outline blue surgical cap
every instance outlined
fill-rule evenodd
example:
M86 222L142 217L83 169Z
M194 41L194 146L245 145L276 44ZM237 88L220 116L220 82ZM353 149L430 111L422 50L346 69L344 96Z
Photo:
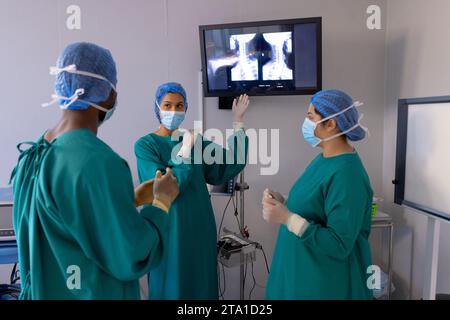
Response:
M326 118L340 112L349 107L354 103L352 98L347 94L338 90L324 90L315 94L311 99L311 103L319 114ZM354 107L334 118L337 124L337 127L343 132L355 126L359 120L359 115L358 110ZM352 141L359 141L365 138L366 132L359 126L345 135Z
M160 110L159 109L158 104L160 105L163 98L169 93L175 93L179 94L184 98L185 110L186 111L187 111L188 105L187 95L185 90L182 86L182 85L176 82L171 82L160 85L157 89L155 96L155 100L154 109L157 119L161 122L160 114Z
M71 44L64 49L57 62L57 68L63 68L72 65L76 65L77 70L97 74L106 78L115 86L117 83L117 75L116 66L110 51L101 47L91 43L82 42ZM57 77L54 88L57 95L65 97L69 97L73 96L76 90L82 88L85 92L79 99L98 104L107 100L113 87L106 81L88 76L64 72L60 72ZM87 102L76 101L67 108L72 110L76 109L81 110L86 109L90 106ZM68 104L68 100L59 100L61 106Z

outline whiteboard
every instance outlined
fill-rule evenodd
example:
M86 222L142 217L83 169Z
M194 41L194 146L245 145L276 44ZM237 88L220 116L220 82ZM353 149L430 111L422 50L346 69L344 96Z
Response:
M406 154L405 158L404 179L404 199L403 203L428 213L435 214L442 218L450 220L450 127L448 124L450 117L450 102L444 102L442 103L431 103L409 104L407 114ZM399 119L400 122L406 119Z

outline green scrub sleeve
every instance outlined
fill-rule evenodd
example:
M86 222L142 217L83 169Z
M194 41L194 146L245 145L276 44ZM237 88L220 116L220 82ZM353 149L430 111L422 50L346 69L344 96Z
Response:
M157 146L153 145L146 141L140 140L135 145L135 155L137 159L137 163L139 180L141 183L148 180L154 179L157 171L159 170L164 173L167 167L171 167L178 183L180 192L181 193L185 190L191 181L193 174L193 165L186 163L182 163L176 164L171 161L165 166L161 161L157 151Z
M205 166L205 179L208 184L213 185L220 185L230 180L236 176L245 168L248 152L248 138L243 129L240 129L228 138L228 150L210 141L205 141L204 152L203 150ZM217 153L222 153L220 157L216 157Z
M330 257L342 260L347 258L350 254L361 231L364 219L367 214L369 209L368 205L369 201L365 195L366 188L362 177L353 172L354 166L348 165L335 173L331 178L326 187L324 208L327 219L326 225L317 224L313 221L308 221L310 225L299 239L314 250L316 250Z
M104 271L122 281L137 280L159 264L166 243L168 226L168 215L158 208L150 206L145 207L140 215L134 205L134 192L131 174L130 170L126 162L118 157L109 157L105 159L90 159L77 176L65 185L58 186L58 190L64 193L64 197L57 197L68 200L58 203L64 224L76 240L86 256L93 260Z

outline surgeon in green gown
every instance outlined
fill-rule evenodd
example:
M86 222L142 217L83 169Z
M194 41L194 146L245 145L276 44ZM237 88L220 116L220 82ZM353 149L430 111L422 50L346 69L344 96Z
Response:
M266 292L266 299L289 300L371 300L373 295L367 280L373 274L368 272L368 268L371 264L371 250L368 239L371 231L371 208L373 194L368 176L359 155L348 142L364 140L367 129L360 124L361 119L356 108L361 105L344 92L337 90L326 90L318 93L312 98L302 129L304 139L313 147L319 147L324 150L309 165L293 186L286 200L280 193L266 189L263 198L263 216L266 221L281 225L270 271Z
M160 171L155 179L145 183L134 190L130 170L126 162L97 136L98 126L110 118L115 108L116 94L116 69L114 61L109 51L96 45L88 43L75 43L68 46L61 55L51 73L57 76L55 87L55 100L64 111L61 121L53 128L45 132L37 141L19 144L21 155L12 176L14 180L14 207L13 220L18 246L22 291L19 299L140 299L139 278L158 265L166 248L170 205L179 192L175 176L169 171L163 178ZM135 206L145 205L139 214Z
M222 184L236 176L244 169L247 149L247 138L243 128L242 118L249 105L249 98L244 95L234 101L233 109L234 121L234 134L228 139L229 151L220 146L204 139L200 135L187 131L181 134L180 126L184 119L188 104L186 93L183 87L177 83L167 83L160 86L156 91L155 112L160 124L157 130L139 139L135 145L139 177L142 182L154 176L156 171L171 167L179 183L180 193L170 209L169 234L168 243L160 265L149 273L149 300L176 300L180 299L195 300L218 300L217 264L217 233L214 214L206 184L216 185ZM221 156L217 158L210 158L210 155Z

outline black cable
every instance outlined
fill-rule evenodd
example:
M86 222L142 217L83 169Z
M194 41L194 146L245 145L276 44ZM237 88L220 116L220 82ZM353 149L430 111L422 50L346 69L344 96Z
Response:
M218 260L218 269L217 267L218 273L218 278L219 294L219 298L222 300L224 300L224 291L222 291L221 280L221 264Z
M18 267L15 274L14 284L17 283L20 279L20 270Z
M20 287L17 285L0 285L0 298L2 298L4 299L9 297L15 300L18 300L19 297L21 292Z
M221 285L220 268L220 264L218 259L217 261L217 276L218 282L219 296L219 300L221 297L223 301L222 291L221 289Z
M259 248L262 252L264 256L266 266L267 270L267 273L270 274L270 272L268 264L266 255L264 250L262 246L259 247Z
M223 299L221 300L224 300L224 295L226 291L226 278L224 266L220 261L218 261L218 265L220 265L218 268L219 292L219 297ZM223 290L222 292L221 286L220 273L222 270L224 286Z
M238 212L236 202L237 204L237 199L235 204L235 200L233 196L232 201L234 210L234 214L237 218L238 214Z
M254 264L252 261L251 266L252 270L251 271L252 273L253 283L252 290L251 288L249 295L249 299L247 300L251 300L252 296L252 294L256 286L256 279L254 275Z
M13 284L15 272L16 272L16 268L17 264L14 264L13 268L11 272L10 279L10 284Z
M222 298L224 299L224 295L226 291L226 282L225 269L223 264L221 264L222 268L224 283L224 289L222 294Z
M228 201L228 202L222 214L221 222L217 233L217 237L218 239L221 232L221 229L223 224L226 212L231 200L233 199L233 195L231 195L229 200Z
M220 271L218 267L218 277L219 289L219 293L222 298L222 300L224 299L223 295L224 295L226 290L226 286L225 271L223 265L220 260L220 258L219 256L217 261L219 265L219 262L222 267L224 283L224 289L222 293L221 289L220 276ZM221 254L222 250L226 244L225 242L219 249L218 252L218 254Z
M243 232L244 232L244 231L240 223L238 216L239 213L238 212L236 204L234 200L234 197L233 199L234 215L236 219L238 226L239 230L239 234L245 238L246 238L246 237Z
M18 277L17 279L17 274L18 270L17 269L17 264L18 263L14 264L10 277L10 284L12 285L16 283L19 279Z
M267 258L264 250L262 245L260 243L253 241L252 241L249 239L247 239L248 242L255 245L257 249L261 250L264 256L265 263L266 265L267 273L270 274Z

